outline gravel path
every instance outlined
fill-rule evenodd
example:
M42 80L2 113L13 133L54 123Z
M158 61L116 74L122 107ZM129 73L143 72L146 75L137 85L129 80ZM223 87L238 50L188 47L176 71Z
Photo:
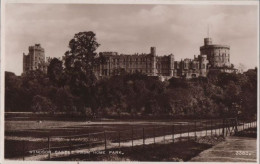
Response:
M206 150L202 152L196 157L193 158L189 161L196 162L257 162L257 157L256 153L257 147L256 138L250 138L242 137L230 136L225 139L225 141L218 144L209 149Z

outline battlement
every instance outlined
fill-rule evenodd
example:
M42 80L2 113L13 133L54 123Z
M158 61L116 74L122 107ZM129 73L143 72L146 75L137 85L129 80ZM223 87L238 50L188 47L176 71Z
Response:
M34 51L35 50L44 52L44 50L41 46L41 44L36 44L33 46L29 46L29 51Z

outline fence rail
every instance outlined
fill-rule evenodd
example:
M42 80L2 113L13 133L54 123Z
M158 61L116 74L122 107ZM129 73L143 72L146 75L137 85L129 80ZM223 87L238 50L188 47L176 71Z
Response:
M100 150L105 150L112 148L129 147L133 147L138 145L142 145L160 143L177 142L187 140L195 140L199 137L210 136L214 136L214 135L226 137L228 135L232 135L238 132L246 129L253 128L257 126L257 121L239 121L233 118L228 119L219 120L201 121L196 121L185 123L177 123L173 125L158 126L134 128L118 131L106 131L95 133L91 133L79 135L61 136L49 136L44 140L42 142L42 146L35 149L30 149L30 147L26 147L25 141L23 141L22 150L16 154L19 156L22 156L23 160L33 155L36 156L42 156L41 159L49 159L64 155L70 155L78 151L89 152Z

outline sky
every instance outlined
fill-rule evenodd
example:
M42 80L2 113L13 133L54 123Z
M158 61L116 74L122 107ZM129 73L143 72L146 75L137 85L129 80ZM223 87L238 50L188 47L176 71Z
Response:
M45 50L45 57L61 57L68 49L68 43L76 33L84 31L92 31L96 34L97 42L101 44L96 52L109 51L115 51L119 53L129 54L136 53L149 53L150 47L155 46L158 56L165 55L174 54L176 60L180 60L186 58L192 58L200 53L199 47L203 45L203 39L208 36L208 25L209 27L209 35L213 40L213 44L222 44L230 46L230 56L231 63L237 65L241 62L247 69L257 67L257 51L258 46L257 42L258 12L257 6L249 5L162 5L145 5L137 4L133 5L119 4L59 4L6 4L5 27L5 69L19 75L22 73L23 61L23 53L28 54L28 47L35 44L40 43Z

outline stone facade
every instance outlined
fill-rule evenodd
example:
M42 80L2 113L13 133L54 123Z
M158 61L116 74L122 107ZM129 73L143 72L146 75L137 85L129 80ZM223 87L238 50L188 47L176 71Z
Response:
M226 45L220 45L212 44L212 38L204 38L204 45L200 47L200 55L194 57L194 59L186 59L179 61L175 61L173 54L162 56L157 56L155 47L151 47L150 53L146 54L120 54L120 55L116 52L102 52L99 54L105 58L105 63L100 65L96 70L96 73L101 77L116 75L118 75L124 72L131 73L138 72L143 73L149 76L156 76L163 77L163 79L167 79L173 77L180 78L178 77L189 78L202 77L206 77L210 69L216 69L221 71L231 73L237 70L231 67L230 58L230 47Z
M205 77L207 76L208 68L208 63L207 56L205 55L198 55L198 57L194 56L194 59L187 59L187 58L183 60L179 61L175 61L174 68L174 77L194 78L199 77Z
M100 52L99 55L104 57L105 58L105 62L99 66L96 70L98 72L99 76L107 76L118 75L124 72L127 73L133 73L138 72L146 74L149 76L173 76L174 64L174 57L172 54L163 56L157 56L156 53L156 49L155 47L151 47L150 53L146 54L145 53L139 54L120 54L120 55L116 52Z
M185 59L182 61L175 61L173 54L166 55L162 56L157 56L155 47L151 47L150 53L146 54L142 53L143 54L135 54L131 55L127 54L120 54L120 55L116 52L100 52L99 55L105 57L105 62L99 66L96 70L96 74L101 77L107 77L124 73L122 72L131 73L139 72L150 76L158 76L164 79L168 79L172 77L177 77L192 78L201 76L206 77L207 75L208 61L206 55L200 55L192 60L190 59Z
M23 73L25 73L32 70L35 70L39 69L45 72L47 71L47 69L45 61L45 52L43 48L42 48L40 44L36 44L33 46L29 46L29 51L28 55L25 55L23 52Z

